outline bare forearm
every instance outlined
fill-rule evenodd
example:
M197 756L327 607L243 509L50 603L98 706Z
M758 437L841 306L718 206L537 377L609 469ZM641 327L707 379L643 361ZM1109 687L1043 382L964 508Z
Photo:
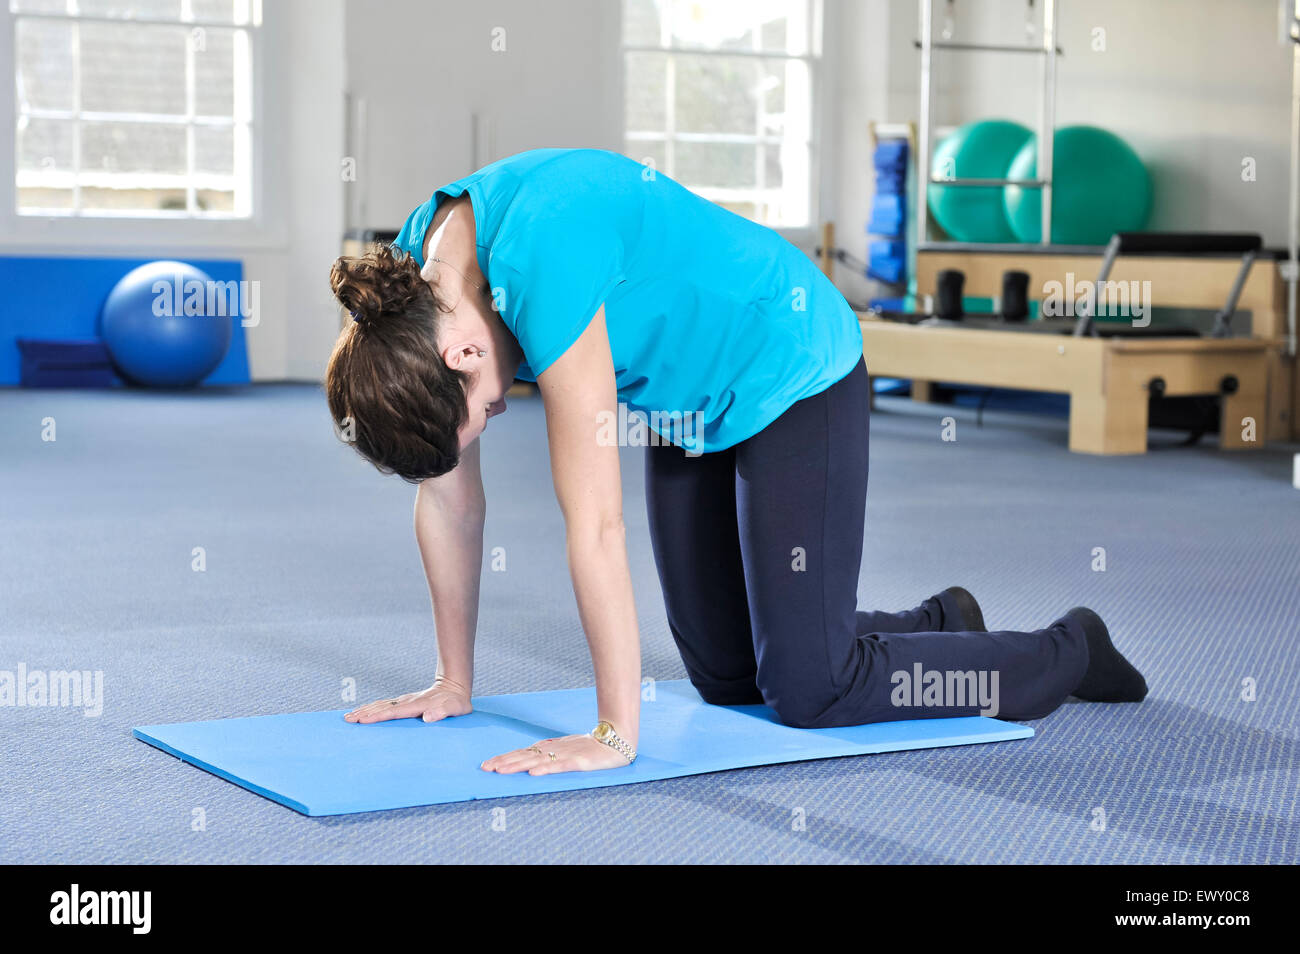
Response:
M483 549L483 511L473 508L453 514L430 507L417 508L416 535L432 601L438 649L437 681L452 684L468 693L472 690L474 666L474 648L480 592L480 577Z
M570 532L568 542L569 563L582 626L587 637L595 671L599 718L608 720L629 743L635 746L638 738L641 667L639 635L633 591L627 559L625 538L621 527L609 526L600 531Z

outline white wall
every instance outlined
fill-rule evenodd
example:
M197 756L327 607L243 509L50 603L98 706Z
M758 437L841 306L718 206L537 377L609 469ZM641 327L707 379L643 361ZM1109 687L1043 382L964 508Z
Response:
M241 249L247 276L260 282L261 312L259 325L246 329L253 380L320 380L339 328L338 307L327 284L329 263L337 256L344 227L344 190L340 166L344 153L344 0L270 0L264 5L265 17L280 17L275 33L266 44L263 78L268 101L263 135L265 160L263 202L269 207L284 207L285 224L271 244Z
M1259 230L1270 245L1285 242L1291 66L1291 49L1278 43L1276 0L1059 0L1061 57L1058 76L1057 125L1084 123L1102 126L1125 138L1145 160L1156 184L1151 229ZM899 122L919 119L917 4L912 0L841 0L840 27L836 36L841 73L839 183L835 216L847 247L866 250L861 230L870 206L868 120ZM953 125L980 118L1012 118L1034 127L1037 118L1038 72L1032 58L1013 55L938 53L936 124ZM957 3L956 40L1023 43L1025 0L965 0ZM1242 182L1242 158L1249 156L1257 161L1257 181ZM1092 50L1094 28L1105 29L1105 51ZM946 4L935 0L940 16Z
M412 208L427 199L435 189L495 159L530 148L569 145L620 150L622 143L622 108L619 0L487 0L473 3L439 0L346 0L346 54L357 181L348 186L351 225L378 228L398 228ZM477 115L482 132L476 144L472 130Z
M873 122L897 123L915 119L919 81L910 47L916 36L916 3L887 0L828 0L827 59L838 76L829 108L836 137L836 152L832 169L834 187L824 214L836 222L836 243L860 259L865 259L868 240L865 230L874 189L869 125ZM841 265L835 269L836 282L853 303L859 303L882 289Z
M328 286L328 267L338 253L344 222L344 190L341 166L344 149L344 100L346 72L343 1L339 0L289 0L296 7L295 27L282 64L290 108L286 124L289 139L284 170L292 224L282 278L286 305L282 314L286 338L285 370L289 379L320 379L338 331L338 306Z

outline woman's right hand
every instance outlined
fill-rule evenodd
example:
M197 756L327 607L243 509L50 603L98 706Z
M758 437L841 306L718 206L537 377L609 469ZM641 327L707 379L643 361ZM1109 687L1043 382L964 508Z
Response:
M472 710L470 694L465 688L447 681L439 681L428 689L374 702L360 707L345 715L345 720L354 723L367 724L405 718L421 718L426 722L434 722L449 717L469 714Z

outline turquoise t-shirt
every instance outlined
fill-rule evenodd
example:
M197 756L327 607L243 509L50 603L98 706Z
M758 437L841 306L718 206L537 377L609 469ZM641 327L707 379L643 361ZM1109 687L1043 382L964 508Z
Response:
M762 430L796 402L822 391L851 372L863 354L858 317L830 281L805 254L774 232L696 195L663 174L615 152L583 149L538 149L505 158L443 188L412 212L394 243L423 264L423 241L441 199L469 193L474 212L478 262L492 289L495 306L526 355L518 376L532 381L572 346L603 303L619 398L648 428L696 453L728 449Z

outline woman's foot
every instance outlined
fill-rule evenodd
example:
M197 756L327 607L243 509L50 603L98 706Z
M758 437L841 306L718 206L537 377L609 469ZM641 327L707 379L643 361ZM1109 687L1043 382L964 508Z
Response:
M1084 607L1075 607L1067 612L1061 619L1073 621L1084 633L1089 651L1088 667L1079 685L1072 694L1081 699L1097 702L1140 702L1146 697L1148 689L1144 677L1113 645L1107 627L1096 613Z
M986 632L985 623L980 606L974 597L963 587L950 587L933 597L939 604L942 616L940 632Z

